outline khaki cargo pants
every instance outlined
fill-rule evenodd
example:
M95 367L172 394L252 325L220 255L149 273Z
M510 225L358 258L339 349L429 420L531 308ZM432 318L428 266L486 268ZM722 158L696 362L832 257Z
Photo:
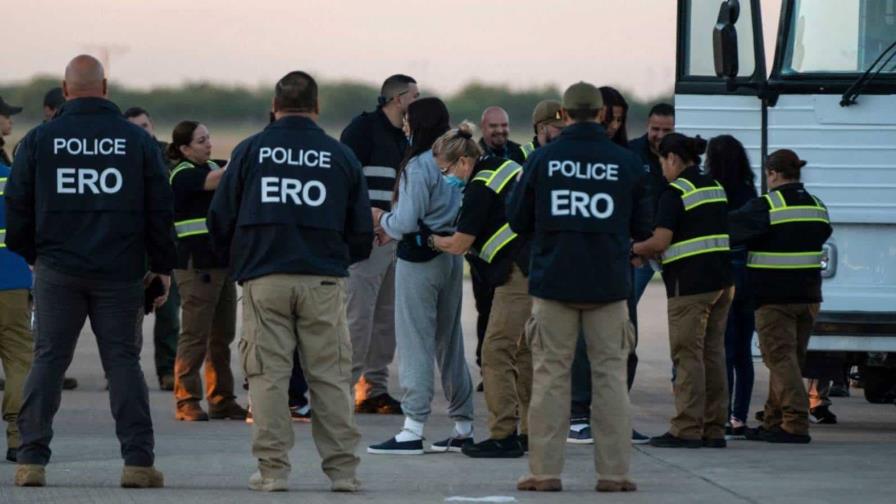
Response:
M352 363L352 353L346 318L344 279L334 277L287 274L274 274L245 282L243 289L243 333L239 345L242 366L249 382L249 396L253 411L252 452L259 462L259 470L265 478L286 478L290 471L288 453L294 444L294 434L288 406L288 391L294 351L297 347L310 392L310 401L313 408L311 427L313 440L322 458L322 469L331 480L354 478L359 459L354 453L360 437L354 422L350 383Z
M7 440L7 448L18 448L20 444L20 435L16 423L22 403L24 382L31 366L33 353L33 342L30 324L31 314L28 289L15 289L17 290L0 291L0 354L6 379L5 389L3 393L2 410L3 420L7 422L6 436Z
M727 372L724 342L728 313L733 299L734 287L729 287L721 290L693 295L678 296L668 299L668 314L671 357L676 370L674 389L676 414L671 421L670 433L680 438L692 440L724 438L728 409Z
M531 395L532 371L532 360L524 330L532 312L532 300L528 293L528 281L519 268L514 265L508 281L495 289L491 313L482 347L482 372L486 405L488 409L490 434L493 439L502 439L516 432L519 421L521 434L528 434L527 412Z
M801 371L805 363L807 348L812 328L820 307L817 303L783 304L761 306L756 311L756 324L763 360L770 372L768 400L765 405L763 428L768 429L779 427L792 434L807 435L809 431L809 400L803 380Z
M570 372L580 328L584 333L591 370L593 403L603 407L591 409L591 422L595 435L594 457L596 469L600 479L615 481L628 480L631 452L631 425L627 384L627 359L634 342L634 329L629 319L626 301L601 304L573 304L533 298L534 325L530 343L533 362L533 378L532 397L529 412L529 463L531 473L538 477L560 477L564 463L564 453L570 418L571 383Z

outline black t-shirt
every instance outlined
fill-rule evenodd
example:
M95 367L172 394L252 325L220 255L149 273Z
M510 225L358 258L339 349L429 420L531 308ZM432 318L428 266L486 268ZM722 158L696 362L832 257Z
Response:
M175 222L197 218L204 218L207 214L215 191L205 190L204 185L208 174L212 171L212 167L208 163L190 168L174 171L174 176L171 180L172 189L174 194ZM222 268L227 267L227 262L219 258L213 253L209 240L208 234L199 234L177 239L178 260L177 269L199 269Z
M733 285L729 252L713 252L685 258L664 265L662 274L668 297L692 295L715 291ZM655 221L655 227L673 230L673 243L686 238L681 238L680 234L686 220L694 218L705 231L702 235L710 235L727 233L727 205L717 204L703 205L689 212L685 211L680 192L671 186L667 187L660 196ZM710 178L700 173L698 168L690 167L681 176L693 182L699 187L707 185L698 183ZM694 221L689 223L693 227Z

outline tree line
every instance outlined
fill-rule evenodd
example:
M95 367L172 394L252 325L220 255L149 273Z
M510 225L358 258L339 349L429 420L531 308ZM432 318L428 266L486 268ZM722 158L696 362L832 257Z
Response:
M146 108L158 123L173 124L181 120L188 119L238 126L258 126L267 122L273 86L246 87L220 85L207 82L193 82L174 87L158 87L147 90L141 90L110 84L109 97L123 109L133 106ZM530 117L535 104L544 99L558 99L563 91L553 86L513 91L506 86L471 82L455 93L443 97L455 122L465 119L478 123L482 109L492 105L502 106L510 115L512 128L517 135L530 130ZM376 85L355 81L331 81L320 83L321 122L324 127L338 131L362 110L374 110L379 89ZM43 96L47 90L59 85L58 78L36 77L26 82L15 84L0 84L0 95L9 103L25 107L21 117L21 123L32 123L41 121ZM642 102L628 95L630 107L628 121L630 133L642 132L648 110L655 102ZM671 101L671 97L664 97L657 100Z

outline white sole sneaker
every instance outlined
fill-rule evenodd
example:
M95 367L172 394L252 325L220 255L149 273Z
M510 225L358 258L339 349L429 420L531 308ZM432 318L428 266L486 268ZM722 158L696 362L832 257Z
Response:
M425 453L424 449L414 450L405 450L383 449L377 449L369 447L368 446L367 451L368 454L400 455L424 455Z
M275 492L288 491L288 483L286 479L272 478L265 478L257 471L249 478L249 488L256 491Z

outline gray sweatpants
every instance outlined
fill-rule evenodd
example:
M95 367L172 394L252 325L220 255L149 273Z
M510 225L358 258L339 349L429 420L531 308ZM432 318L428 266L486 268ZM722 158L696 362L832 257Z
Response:
M395 350L395 260L396 242L391 242L381 247L374 246L369 259L351 265L347 286L347 316L352 345L352 385L354 386L363 374L368 389L355 391L358 397L374 397L387 393L388 377L388 367L394 358Z
M405 415L412 420L425 422L430 414L434 390L434 364L438 364L444 392L449 403L449 415L456 421L473 421L472 380L465 360L461 322L463 278L463 261L461 257L444 253L427 262L417 263L398 259L396 269L396 301L395 310L396 338L398 350L400 383L405 392L402 398L402 408Z

